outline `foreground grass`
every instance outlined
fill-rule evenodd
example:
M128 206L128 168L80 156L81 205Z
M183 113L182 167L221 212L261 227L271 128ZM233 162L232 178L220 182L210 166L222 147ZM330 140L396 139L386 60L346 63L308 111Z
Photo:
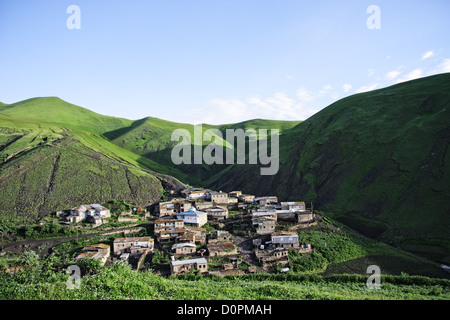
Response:
M348 276L322 277L314 274L268 275L252 276L237 278L225 278L189 275L183 278L166 278L154 275L151 271L137 272L125 265L115 264L109 267L101 267L97 273L83 276L80 289L67 289L67 282L69 275L64 271L59 271L31 269L20 271L14 275L2 273L0 277L0 299L7 300L17 299L24 300L34 299L43 300L77 299L82 300L126 300L130 299L141 300L264 300L268 299L281 300L332 300L336 299L357 300L367 299L378 300L433 299L446 300L450 299L450 281L423 277L390 277L382 279L380 290L371 290L367 288L365 276Z

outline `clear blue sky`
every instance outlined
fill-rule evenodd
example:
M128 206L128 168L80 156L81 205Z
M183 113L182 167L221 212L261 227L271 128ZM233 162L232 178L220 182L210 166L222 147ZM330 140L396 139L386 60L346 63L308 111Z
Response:
M279 0L183 0L161 1L59 0L49 1L1 0L0 8L0 102L11 103L37 96L55 96L102 114L135 119L151 116L178 122L219 124L258 118L290 120L303 120L340 98L362 91L385 87L398 82L443 72L450 72L450 0L417 1L333 0L325 1ZM66 20L71 16L66 11L71 4L80 7L80 29L68 30ZM366 10L370 5L376 5L381 9L380 29L368 29L366 22L371 15Z

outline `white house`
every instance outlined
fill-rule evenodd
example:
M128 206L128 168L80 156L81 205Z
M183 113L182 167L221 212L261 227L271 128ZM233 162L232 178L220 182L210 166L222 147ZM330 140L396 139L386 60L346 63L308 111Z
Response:
M207 223L207 213L202 211L198 211L193 207L191 207L188 211L182 212L177 214L177 219L183 220L185 225L191 225L196 227L200 227Z

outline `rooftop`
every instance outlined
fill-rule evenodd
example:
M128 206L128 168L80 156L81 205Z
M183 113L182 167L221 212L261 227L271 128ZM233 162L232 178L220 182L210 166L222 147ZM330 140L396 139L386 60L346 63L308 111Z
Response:
M175 266L177 265L192 264L196 263L199 264L207 264L207 260L204 258L197 258L195 259L190 259L178 261L171 261L171 264Z

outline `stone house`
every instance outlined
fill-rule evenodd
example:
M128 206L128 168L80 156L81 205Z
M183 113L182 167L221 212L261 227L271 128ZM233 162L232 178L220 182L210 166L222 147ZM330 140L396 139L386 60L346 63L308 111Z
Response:
M110 246L105 244L99 243L101 244L94 244L83 248L81 253L77 256L76 255L75 261L78 261L82 259L96 259L100 260L102 265L104 265L109 257L110 257Z
M220 191L218 192L211 192L211 202L215 203L216 204L228 204L228 193Z
M185 255L192 254L196 252L196 248L195 244L189 243L177 243L172 246L172 251L174 251L176 255Z
M162 243L165 242L169 242L174 241L179 237L183 235L186 231L186 228L182 227L183 228L174 228L163 230L158 232L157 236L157 240Z
M273 204L277 204L278 202L278 198L275 196L264 196L266 197L262 197L256 198L254 199L256 203L260 205L260 206L264 206Z
M159 217L170 216L174 215L177 213L175 203L172 202L172 201L169 201L165 202L160 202L159 205Z
M120 254L124 252L135 253L149 252L154 250L154 240L150 237L131 237L129 238L118 238L114 240L113 245L113 251L116 255Z
M253 203L255 199L255 196L253 195L245 194L241 194L239 197L239 201L245 203Z
M204 228L199 227L195 227L187 226L186 228L187 232L195 233L194 234L195 236L194 243L201 245L204 245L206 242L206 234L207 230Z
M252 224L258 234L269 234L275 232L275 228L277 220L277 215L275 211L257 211L252 213Z
M273 247L276 248L286 248L284 249L293 248L298 248L299 246L299 238L297 233L293 232L282 231L280 232L276 232L272 234L271 238Z
M161 219L159 220L155 220L154 223L154 234L158 234L162 231L169 230L175 228L180 228L184 227L184 222L183 220L175 219Z
M217 242L213 243L208 243L207 248L210 257L217 256L235 255L238 253L236 247L233 243L229 242Z
M272 250L255 250L255 254L260 264L261 264L265 269L273 264L283 263L281 264L285 265L289 263L288 253L288 249L280 248Z
M198 258L196 259L190 259L178 261L172 260L170 264L171 272L171 274L189 273L192 269L201 273L204 273L208 272L208 267L207 260L204 258Z
M72 223L77 223L83 221L89 217L93 217L97 216L103 219L111 217L110 210L105 207L98 204L91 204L87 205L81 205L77 207L71 208L68 216L66 216L66 220ZM91 221L95 221L95 219L90 219Z
M224 207L220 206L216 206L203 210L207 213L208 219L209 220L218 221L222 221L227 219L228 217L228 209Z
M306 209L305 202L281 202L281 209L284 210L301 211L305 211Z

